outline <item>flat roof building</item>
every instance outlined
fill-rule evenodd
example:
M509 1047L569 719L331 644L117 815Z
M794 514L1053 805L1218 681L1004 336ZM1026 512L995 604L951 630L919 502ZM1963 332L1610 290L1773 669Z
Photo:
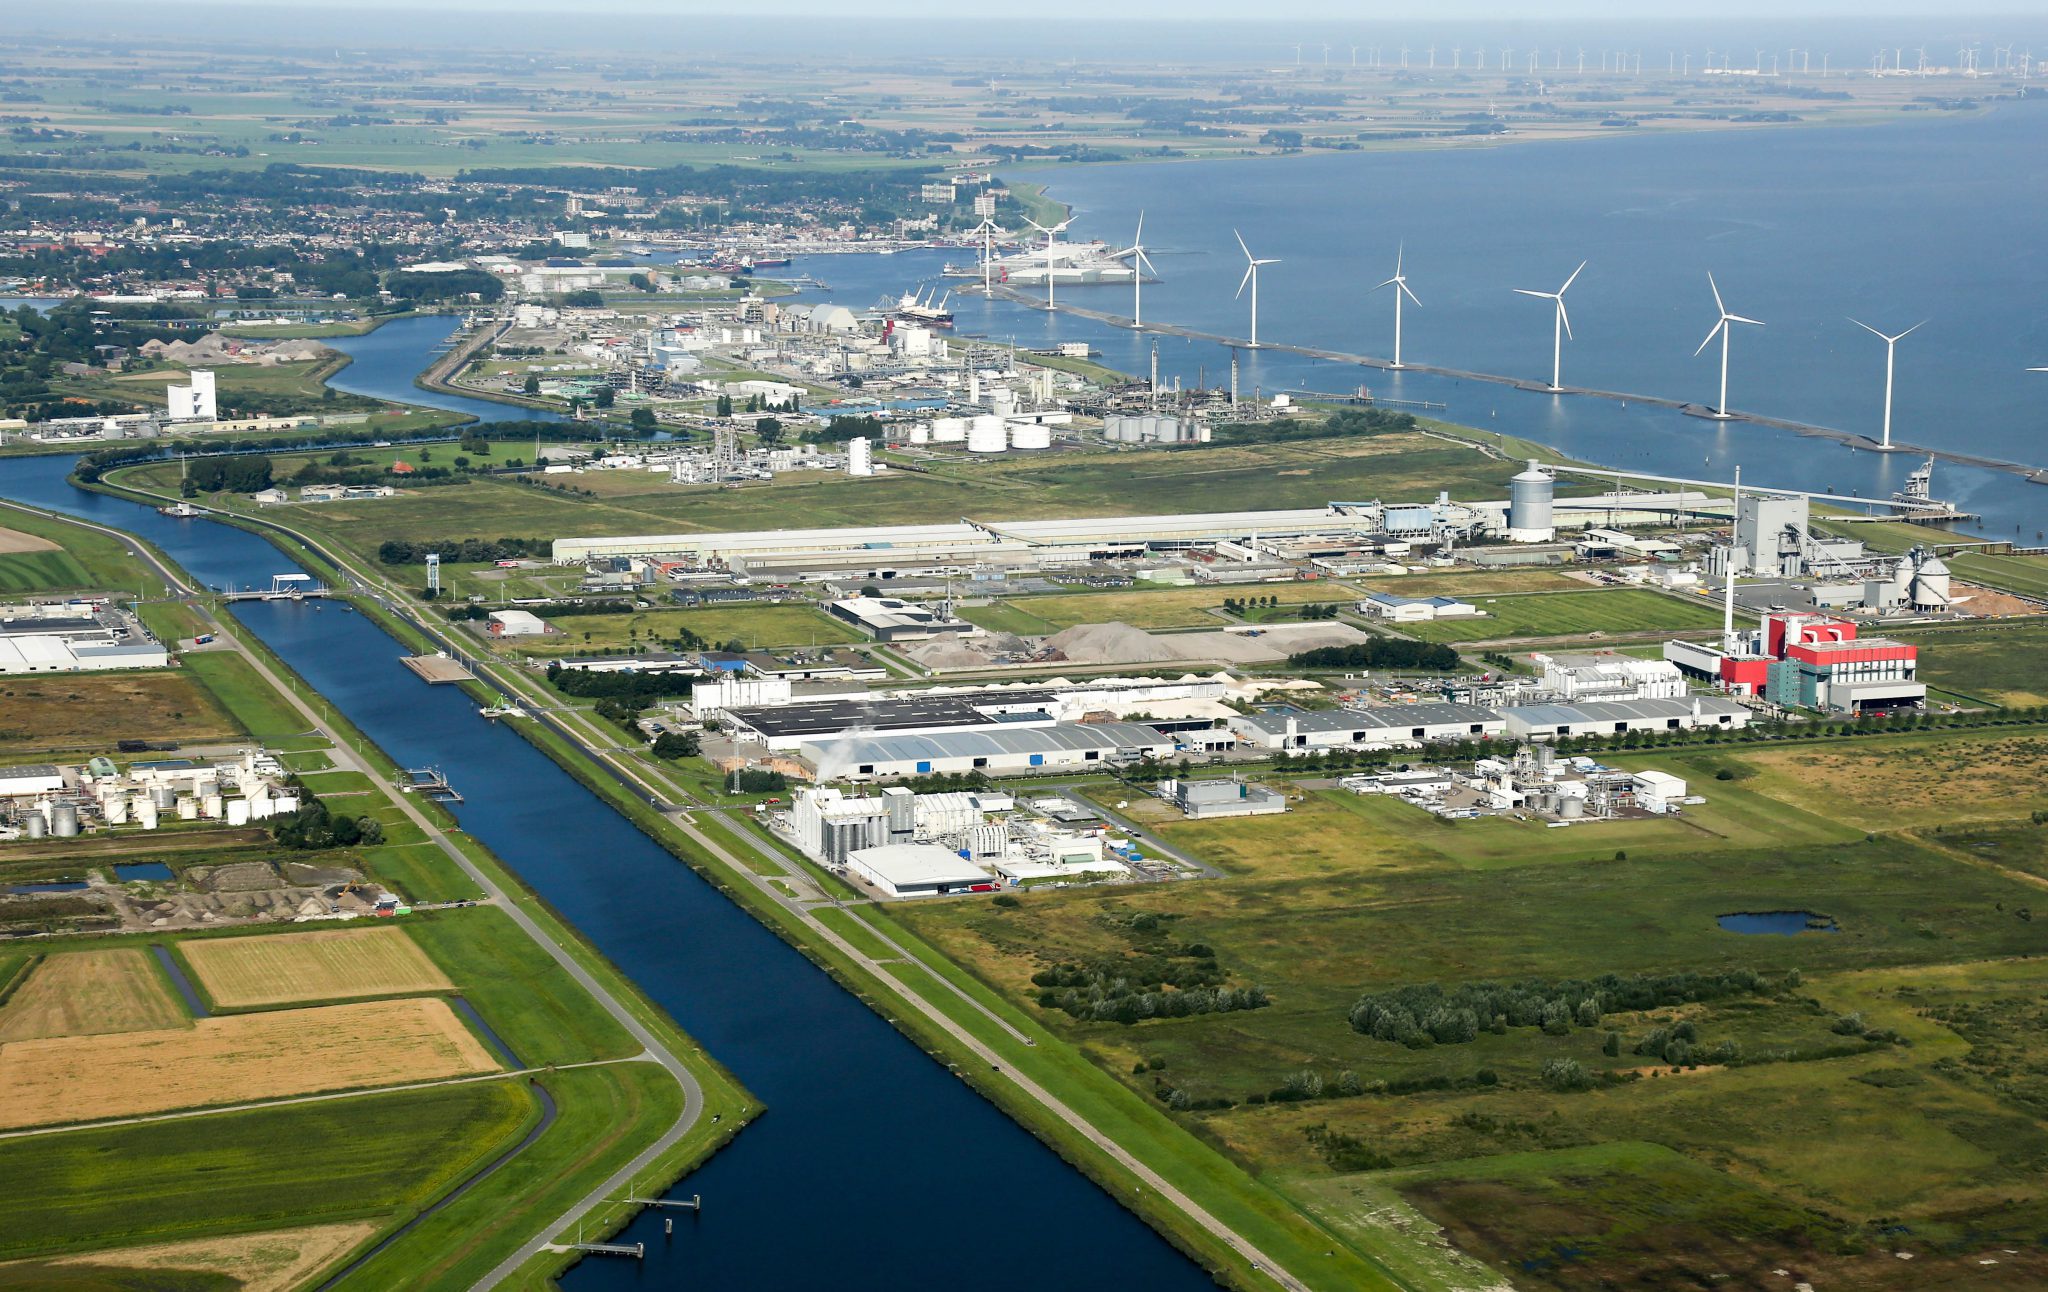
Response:
M1633 731L1677 730L1713 726L1736 730L1747 726L1752 712L1738 701L1718 696L1695 696L1684 699L1655 699L1507 707L1500 711L1510 737L1521 738L1618 734Z
M1242 742L1266 749L1303 751L1352 746L1381 746L1437 740L1486 739L1502 734L1506 725L1496 712L1477 706L1445 702L1427 702L1408 705L1389 705L1366 709L1343 709L1322 711L1262 712L1230 719L1230 726Z
M1148 726L1132 723L1099 723L999 729L932 735L866 736L804 742L799 756L816 770L818 779L882 780L925 775L979 772L996 776L1098 766L1147 757L1169 758L1176 750L1174 741Z
M990 891L996 886L993 875L941 846L911 843L882 845L854 850L847 855L846 866L851 873L890 898L931 897L961 892Z
M925 640L943 634L980 635L983 629L949 614L944 614L922 605L891 597L856 596L827 603L826 609L834 617L858 627L882 642Z

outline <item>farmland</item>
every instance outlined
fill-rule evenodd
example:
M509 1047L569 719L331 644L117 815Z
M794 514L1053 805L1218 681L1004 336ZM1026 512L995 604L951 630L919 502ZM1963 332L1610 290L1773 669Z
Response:
M1919 631L1906 631L1889 634L1920 646L1919 677L1933 687L2011 707L2048 706L2048 621L1972 624Z
M893 907L873 918L907 928L1076 1045L1105 1071L1166 1106L1341 1235L1368 1241L1390 1215L1415 1210L1516 1287L1669 1286L1702 1258L1743 1286L1771 1286L1771 1268L1796 1268L1816 1286L1997 1288L2048 1274L2033 1235L2048 1212L2048 1128L2039 1119L2048 1071L2029 1046L2047 976L2029 908L2040 905L2048 832L2027 816L2048 801L2048 764L2035 733L1994 731L1614 757L1683 776L1708 800L1675 817L1553 829L1504 819L1444 822L1399 801L1302 786L1287 815L1189 822L1113 785L1088 790L1098 798L1127 798L1145 833L1220 866L1228 877L1195 885L1033 892L1007 908L976 900ZM1602 1010L1595 1024L1482 1026L1467 1040L1404 1045L1353 1029L1347 1017L1360 996L1416 986L1754 971L1754 987L1647 1009ZM1030 976L1052 965L1182 956L1208 954L1229 983L1262 985L1267 1007L1136 1023L1085 1023L1041 1002ZM1749 937L1720 927L1723 914L1821 911L1838 932ZM1917 1258L1909 1276L1860 1222L1895 1217ZM1556 1064L1589 1074L1590 1092L1552 1083ZM1994 1267L1976 1263L1994 1243L2020 1251ZM1657 1049L1683 1023L1685 1047Z
M183 958L215 1004L227 1009L447 990L453 985L400 927L342 928L244 938L190 941L181 948Z
M193 743L232 739L242 730L194 676L221 666L208 664L196 669L0 678L0 753L75 752L81 755L103 752L117 739L172 740Z
M42 959L0 1010L0 1044L32 1039L152 1031L189 1026L190 1020L146 952L138 948L112 948L103 950L64 952Z
M1702 599L1688 600L1645 589L1628 588L1473 597L1473 602L1487 617L1424 622L1402 626L1411 635L1433 642L1481 641L1523 637L1561 637L1638 631L1704 629L1720 624L1720 611Z
M1039 595L1009 599L990 607L968 608L964 616L981 626L1014 632L1027 625L1034 634L1047 634L1082 623L1122 622L1141 629L1223 626L1226 621L1219 613L1225 599L1276 598L1284 606L1314 603L1343 603L1356 599L1356 590L1335 582L1289 583Z
M0 1050L0 1127L10 1128L145 1114L198 1105L255 1100L488 1072L499 1067L482 1044L442 1000L418 999L200 1019L188 1027L97 1036L65 1036L12 1042Z
M37 1262L20 1273L66 1285L65 1272L77 1275L76 1285L83 1288L88 1271L105 1271L110 1282L119 1278L121 1272L147 1272L158 1281L184 1276L228 1278L239 1292L289 1292L374 1234L376 1227L363 1221L133 1247ZM15 1269L0 1265L0 1286Z
M714 644L738 642L748 648L847 644L863 639L855 628L805 605L757 605L684 610L658 610L615 615L580 615L552 621L562 631L542 637L514 637L499 644L507 651L538 656L622 652L632 648L673 643L687 630Z

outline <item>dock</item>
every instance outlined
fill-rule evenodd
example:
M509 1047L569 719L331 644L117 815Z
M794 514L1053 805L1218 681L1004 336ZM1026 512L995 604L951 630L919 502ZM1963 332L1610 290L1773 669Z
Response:
M432 686L474 680L474 675L463 662L443 654L401 656L403 664Z
M460 803L464 801L462 796L452 788L444 774L436 767L403 770L400 787L407 792L416 792L440 802Z
M333 595L331 590L319 584L309 575L301 573L284 573L273 575L268 589L245 588L239 591L225 591L221 599L226 602L255 601L301 601L307 599L323 599Z
M645 1243L622 1244L589 1242L578 1242L563 1245L568 1250L590 1254L631 1257L635 1259L644 1259Z

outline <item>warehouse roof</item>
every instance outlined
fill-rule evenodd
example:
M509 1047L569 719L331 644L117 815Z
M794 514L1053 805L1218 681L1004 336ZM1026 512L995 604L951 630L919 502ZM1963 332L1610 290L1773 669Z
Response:
M1246 721L1262 732L1273 735L1285 734L1290 717L1294 720L1299 733L1358 731L1426 726L1497 723L1501 720L1494 711L1480 707L1446 702L1424 702L1359 710L1345 709L1298 712L1260 712L1248 716Z
M929 735L855 736L804 744L803 754L815 763L822 759L848 764L913 762L938 759L1096 750L1105 751L1171 746L1172 741L1149 726L1134 723L1102 723L1023 728L1003 727L992 730Z
M991 877L988 872L942 847L925 844L891 844L855 850L848 854L850 860L899 890L906 887L933 884L969 884L987 882Z
M53 765L37 764L0 767L0 780L46 779L62 776L59 768Z
M1686 699L1650 699L1522 706L1501 709L1501 714L1531 725L1564 725L1588 722L1667 719L1690 716L1696 705L1703 716L1747 714L1747 708L1734 700L1718 696L1698 696Z
M999 721L956 696L921 696L891 699L829 699L783 705L729 709L726 716L768 737L823 735L859 728L876 731L906 731L949 726L995 726ZM1005 705L1017 703L1019 699L1042 698L1049 710L1053 705L1050 692L1041 692L1035 697L1003 696Z

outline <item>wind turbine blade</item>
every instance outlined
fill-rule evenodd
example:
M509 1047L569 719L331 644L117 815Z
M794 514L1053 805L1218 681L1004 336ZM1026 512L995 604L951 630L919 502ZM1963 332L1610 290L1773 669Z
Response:
M1926 324L1929 320L1922 320L1898 335L1893 341L1902 339Z
M1382 289L1387 286L1398 284L1401 280L1398 278L1391 278L1381 282L1371 289L1375 292Z
M1714 297L1718 314L1725 318L1727 314L1723 300L1720 295L1713 274L1709 271L1710 288Z
M1583 261L1581 263L1556 294L1560 298L1569 288L1589 262Z
M1038 231L1050 234L1054 231L1028 217L1023 217L1026 223Z
M1397 260L1396 279L1400 278L1403 273L1403 263L1405 251L1405 244L1397 244Z
M1408 299L1419 306L1421 303L1418 298L1407 285L1405 278L1399 282L1400 291L1407 295Z
M1889 337L1878 330L1852 317L1849 321L1873 335L1885 340L1889 343L1894 339Z
M1234 299L1241 298L1246 286L1254 277L1257 261L1249 263L1235 295Z
M1545 299L1558 299L1559 294L1545 292L1529 289L1512 289L1516 294Z
M1141 244L1145 213L1142 209L1138 220L1136 234L1134 238L1134 245Z
M1237 230L1233 229L1233 234L1248 261L1254 261L1254 256L1253 258L1241 235Z
M1281 263L1280 258L1266 258L1264 259L1254 259L1253 264L1263 265Z
M1724 317L1715 324L1695 352L1695 358L1718 336L1726 325L1728 319Z
M1558 317L1563 326L1566 338L1575 340L1569 320L1562 293L1559 293L1555 298Z
M1731 314L1724 316L1726 321L1731 322L1760 326L1766 326L1762 321L1751 318Z

